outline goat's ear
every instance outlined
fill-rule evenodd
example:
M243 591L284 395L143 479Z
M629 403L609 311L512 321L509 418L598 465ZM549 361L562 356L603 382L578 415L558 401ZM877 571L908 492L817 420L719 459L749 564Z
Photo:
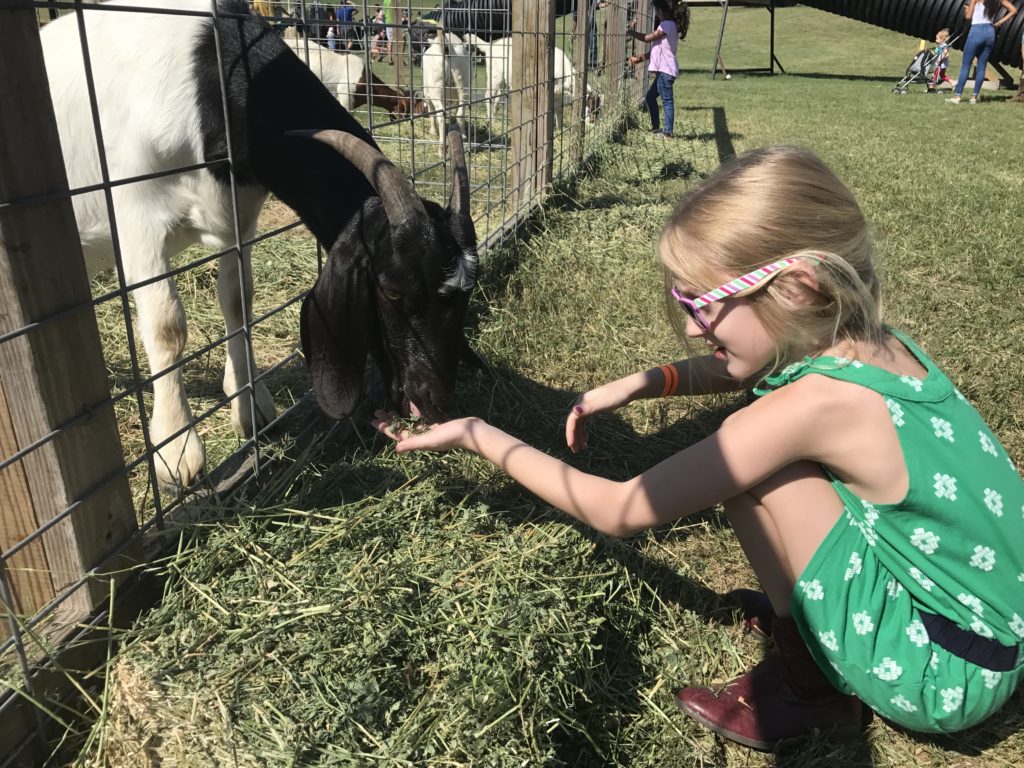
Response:
M326 414L336 419L346 419L355 409L361 397L365 365L369 343L379 332L376 314L366 270L361 264L329 257L313 288L304 300L301 308L300 329L303 352L312 375L313 387L319 405Z

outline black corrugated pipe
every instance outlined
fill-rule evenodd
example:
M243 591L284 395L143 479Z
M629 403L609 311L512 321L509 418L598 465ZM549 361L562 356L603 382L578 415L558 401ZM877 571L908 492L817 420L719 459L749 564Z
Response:
M964 18L963 11L966 4L964 0L802 0L804 5L915 37L932 41L939 29L949 28L953 36L960 35L953 47L962 50L970 23ZM1021 37L1024 30L1024 0L1013 0L1018 12L1010 22L998 27L994 49L990 57L990 62L1012 67L1021 67Z

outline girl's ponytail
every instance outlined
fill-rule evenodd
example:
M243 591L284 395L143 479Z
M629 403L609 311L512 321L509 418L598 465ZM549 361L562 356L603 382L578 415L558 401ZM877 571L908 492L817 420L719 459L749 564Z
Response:
M679 41L685 40L690 24L690 8L686 2L678 2L674 4L673 17L676 23L678 31L678 37Z

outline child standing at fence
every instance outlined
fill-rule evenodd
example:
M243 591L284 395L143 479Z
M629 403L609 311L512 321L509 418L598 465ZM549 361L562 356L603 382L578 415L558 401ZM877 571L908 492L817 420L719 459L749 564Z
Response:
M676 703L685 713L729 739L763 750L819 730L853 738L861 729L863 703L906 729L951 733L979 723L998 709L1016 689L1024 671L1020 651L1024 630L1024 483L1003 446L954 384L912 340L880 322L880 287L869 228L852 193L815 155L799 148L779 147L745 153L685 195L663 230L659 249L682 337L707 353L630 375L581 394L567 417L566 440L573 452L587 448L587 420L637 399L722 392L752 387L759 398L727 417L716 432L629 481L617 482L584 473L471 416L412 432L379 411L374 425L397 442L397 451L465 449L487 458L545 501L604 533L623 537L721 504L770 602L757 619L770 627L776 647L761 663L717 692L698 684L676 692Z
M674 0L654 0L653 4L658 25L652 32L646 33L631 29L627 30L628 35L638 40L652 44L650 50L642 55L629 57L628 64L635 65L647 60L652 81L645 98L651 121L652 132L672 139L674 127L674 82L678 75L677 50L679 41L685 38L689 23L689 9L685 3L678 3ZM657 101L660 96L664 113L664 124L659 126L659 113Z

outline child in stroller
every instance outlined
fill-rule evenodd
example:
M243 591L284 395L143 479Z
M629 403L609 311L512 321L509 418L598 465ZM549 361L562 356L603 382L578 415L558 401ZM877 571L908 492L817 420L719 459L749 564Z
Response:
M942 29L936 34L935 45L921 49L907 68L905 75L893 89L893 93L903 95L908 93L910 84L924 84L929 93L934 93L939 85L952 82L946 74L949 61L949 50L957 38L951 38L949 29Z

